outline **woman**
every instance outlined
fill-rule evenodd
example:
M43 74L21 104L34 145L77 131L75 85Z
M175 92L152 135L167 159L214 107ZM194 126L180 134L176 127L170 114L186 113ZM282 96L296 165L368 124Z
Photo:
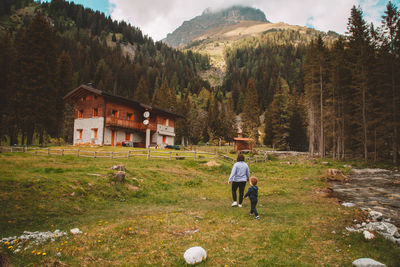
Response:
M232 207L237 206L237 204L240 209L242 206L243 197L246 183L249 179L250 178L250 174L248 165L244 162L244 156L240 153L237 158L237 162L234 165L232 169L231 174L228 181L229 184L232 183L232 196L233 200ZM237 194L236 192L239 187L239 203L238 205L237 198Z

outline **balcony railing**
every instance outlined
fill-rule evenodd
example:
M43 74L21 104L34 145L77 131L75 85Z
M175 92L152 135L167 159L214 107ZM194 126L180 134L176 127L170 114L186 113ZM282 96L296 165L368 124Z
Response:
M158 132L163 135L175 136L175 132L173 127L161 125L162 124L158 124L157 127L157 132Z
M137 122L128 120L110 117L106 117L106 126L112 126L124 128L128 129L145 130L148 128L152 131L156 131L157 129L156 125L154 124L145 125L141 122Z

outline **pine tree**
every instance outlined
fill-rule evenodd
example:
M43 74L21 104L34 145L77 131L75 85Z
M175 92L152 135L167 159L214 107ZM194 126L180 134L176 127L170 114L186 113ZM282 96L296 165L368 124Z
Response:
M400 74L399 65L400 64L396 64L396 58L399 58L400 54L400 15L397 7L393 5L391 1L389 1L386 7L385 15L381 18L383 18L382 26L384 30L384 40L389 52L388 62L390 66L390 78L392 98L391 109L392 116L391 120L392 124L392 147L393 163L396 164L398 163L399 146L398 141L399 137L398 136L399 125L397 112L398 114L399 99L398 101L399 93L399 87L400 81L398 78Z
M168 110L169 101L168 101L170 97L170 90L168 84L168 82L166 78L164 78L164 79L161 86L158 90L156 90L153 96L152 105L153 106L167 110Z
M73 73L72 62L69 53L64 50L58 58L57 62L56 85L56 104L57 130L56 137L62 137L66 140L72 140L73 128L73 111L69 104L64 105L63 96L64 96L76 86L73 82Z
M150 102L148 92L148 87L146 79L144 76L142 76L136 89L134 93L133 99L138 102L146 104L149 104Z
M320 157L324 157L326 148L325 141L325 101L327 88L326 87L328 75L327 72L328 68L327 57L327 52L321 36L319 35L317 39L311 42L306 58L304 69L306 70L305 81L306 98L308 103L309 131L309 152L313 156L315 147L318 147Z
M306 111L304 103L304 100L302 95L298 93L296 89L294 89L292 94L289 96L289 100L288 113L290 114L289 125L289 135L288 140L289 146L291 150L302 151L307 151L307 124Z
M332 132L332 155L334 159L339 158L344 159L345 153L345 131L346 133L345 123L349 115L346 108L349 106L347 102L348 100L347 94L350 78L350 68L349 70L346 63L345 40L341 37L334 43L334 45L330 52L330 83L329 83L331 102L330 101L331 107L330 112L327 117L328 124Z
M352 139L354 146L352 147L357 148L358 142L361 146L361 149L364 155L364 160L368 161L368 138L369 116L368 111L370 102L369 87L369 79L370 71L369 67L371 63L371 38L369 34L369 30L367 25L363 18L363 13L361 9L353 6L348 23L348 39L349 53L350 57L348 63L351 67L352 71L352 82L351 86L353 93L353 112L359 116L354 118L352 128L355 134Z
M258 94L255 85L254 79L250 78L248 81L244 97L243 107L242 120L242 126L243 136L251 138L254 142L258 143L258 139L259 135L258 132L258 128L260 125L259 117L258 98Z
M183 145L187 145L188 140L190 133L190 128L189 130L190 122L190 114L192 111L192 105L189 96L188 90L184 90L178 103L177 109L177 113L182 115L185 117L183 118L178 118L176 122L175 133L176 131L176 136L177 140L181 140L181 144Z
M224 114L220 120L223 126L222 129L223 129L223 133L222 135L225 140L226 141L230 143L233 142L234 137L236 137L237 133L237 128L236 115L234 111L234 109L233 100L231 96L229 96L226 104L223 105Z
M288 99L289 91L289 87L287 83L284 79L279 77L277 81L274 98L270 105L269 110L270 122L271 128L267 130L271 132L272 140L272 144L276 149L281 150L285 150L289 149L290 123L290 118L291 116L289 108L289 97Z
M22 112L28 139L27 143L31 145L34 131L37 131L39 135L39 143L43 144L45 132L54 135L56 119L54 110L56 101L56 95L53 90L55 83L56 60L54 34L48 22L44 16L39 13L37 13L26 31L22 32L21 38L17 39L18 43L17 46L18 54L17 58L18 62L18 81L20 85L22 96L26 101Z
M13 112L14 110L15 96L14 82L13 78L15 74L15 50L9 33L5 31L4 33L0 33L0 97L0 146L4 135L10 132L15 132L14 120L13 122L12 119L14 116ZM11 134L11 145L15 143L14 136L15 138L15 134ZM8 128L8 132L6 131Z

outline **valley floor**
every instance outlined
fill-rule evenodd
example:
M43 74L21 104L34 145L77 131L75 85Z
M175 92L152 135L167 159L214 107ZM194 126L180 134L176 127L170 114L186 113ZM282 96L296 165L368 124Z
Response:
M258 209L261 219L256 220L248 214L250 207L249 199L245 200L243 208L232 208L230 188L227 181L232 165L206 166L206 161L182 160L108 159L77 158L72 156L35 156L27 154L0 153L0 237L19 236L25 231L53 231L57 229L68 232L77 226L84 233L76 235L69 234L38 245L18 240L10 244L0 246L0 263L18 266L48 265L65 266L185 266L183 255L186 249L193 246L202 246L207 252L207 260L198 266L350 266L353 260L363 257L369 257L384 263L388 266L400 266L400 248L381 237L368 241L360 234L346 232L345 227L351 225L354 219L362 215L358 210L341 206L337 200L321 193L328 185L324 176L325 168L336 168L347 171L340 162L330 162L328 166L311 162L303 158L291 158L292 165L280 164L279 160L250 165L251 174L259 178L259 200ZM122 184L113 180L111 166L117 164L125 165L127 174L126 182Z

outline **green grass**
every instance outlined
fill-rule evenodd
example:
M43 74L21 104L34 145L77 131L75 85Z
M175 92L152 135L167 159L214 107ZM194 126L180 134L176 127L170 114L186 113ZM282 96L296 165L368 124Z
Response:
M79 158L72 156L35 156L27 154L0 153L0 233L2 237L20 235L24 231L45 231L59 229L65 231L78 226L86 235L69 235L41 245L32 245L27 249L15 254L5 246L0 248L1 254L15 266L50 265L61 263L71 266L89 265L102 266L185 266L183 254L187 248L199 245L207 250L208 258L201 266L349 266L353 260L362 257L371 257L390 266L398 266L400 259L400 249L382 238L366 241L361 234L349 234L344 230L358 214L357 210L342 208L335 199L322 197L315 190L328 187L323 176L326 168L343 168L343 163L330 161L329 166L314 164L304 159L289 159L293 165L281 165L278 160L250 165L251 173L259 178L259 199L258 210L262 219L257 221L248 215L249 201L245 200L243 209L231 208L230 186L226 183L232 166L227 164L211 167L204 165L206 161L182 160L146 160L142 158L120 159L101 159ZM127 170L126 184L114 182L110 167L115 164L124 164ZM62 257L56 255L61 250ZM36 254L46 252L45 256Z

